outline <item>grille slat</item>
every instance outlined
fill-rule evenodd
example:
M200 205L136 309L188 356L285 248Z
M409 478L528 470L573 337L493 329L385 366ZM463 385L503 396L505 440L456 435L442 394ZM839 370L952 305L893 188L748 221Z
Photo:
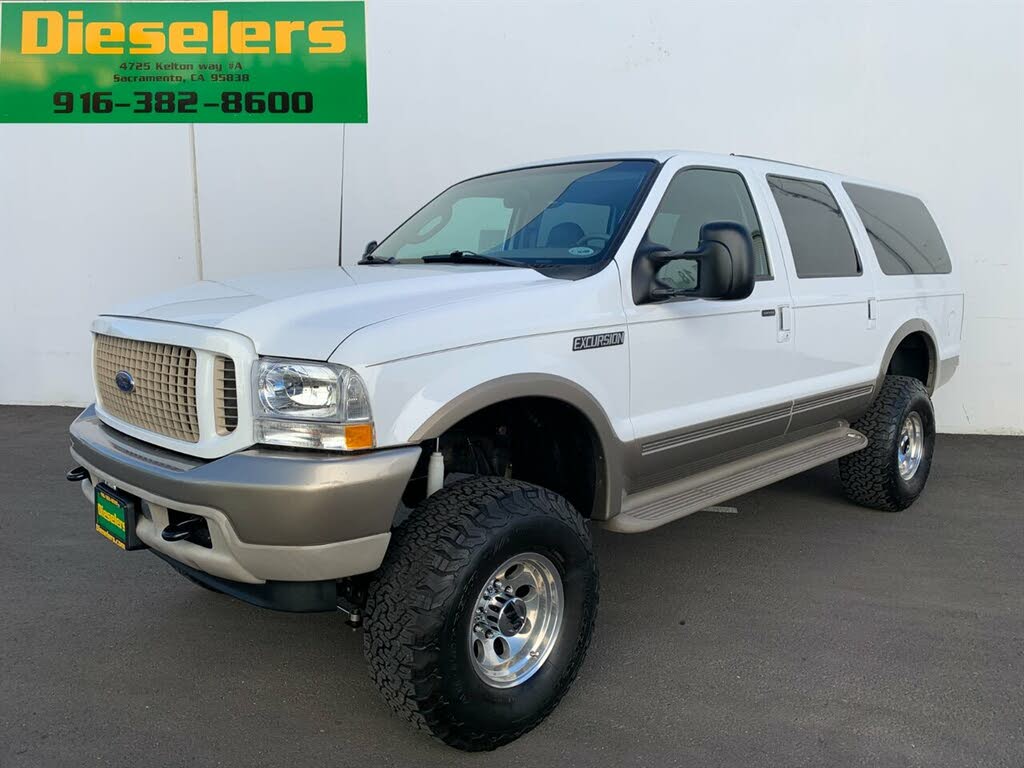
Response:
M230 357L217 356L215 360L214 373L215 415L217 433L222 436L232 433L237 426L238 420L237 393L237 386L234 362Z
M186 442L197 443L200 438L196 399L196 352L188 347L134 340L97 334L95 344L94 363L98 396L102 407L114 417L149 431ZM115 378L119 371L126 371L134 378L135 390L125 393L116 386Z

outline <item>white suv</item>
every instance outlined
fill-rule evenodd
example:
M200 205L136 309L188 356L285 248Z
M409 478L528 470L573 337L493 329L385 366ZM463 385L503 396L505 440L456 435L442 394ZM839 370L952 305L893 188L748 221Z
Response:
M73 471L95 508L95 529L123 549L147 548L199 585L282 610L346 610L352 622L365 622L365 653L383 695L400 714L452 745L467 750L492 749L530 730L555 706L577 673L590 639L599 595L590 524L622 532L644 531L836 458L846 493L856 503L888 511L905 509L921 493L929 472L936 428L930 395L957 367L963 303L959 279L928 209L912 195L823 171L743 156L651 151L550 162L472 178L450 187L368 251L356 266L203 283L101 315L93 325L97 401L71 425Z

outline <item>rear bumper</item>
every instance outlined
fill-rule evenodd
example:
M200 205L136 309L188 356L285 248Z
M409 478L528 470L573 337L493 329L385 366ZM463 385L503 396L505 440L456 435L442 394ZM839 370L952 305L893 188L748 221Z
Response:
M94 484L101 481L140 497L144 505L136 529L140 539L158 552L189 567L234 582L257 584L269 581L323 581L368 572L378 568L390 539L390 528L403 491L419 457L421 449L413 446L348 455L255 448L210 461L184 456L131 438L104 425L90 406L71 426L71 454L89 473L82 490L91 499ZM160 534L168 524L169 510L205 517L213 547L207 548L187 541L165 542Z

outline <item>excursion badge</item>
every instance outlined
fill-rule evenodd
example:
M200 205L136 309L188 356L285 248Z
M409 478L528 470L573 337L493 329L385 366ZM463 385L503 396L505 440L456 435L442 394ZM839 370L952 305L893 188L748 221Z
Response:
M624 341L624 331L613 331L615 332L574 337L572 344L572 351L578 351L596 349L609 346L623 345Z

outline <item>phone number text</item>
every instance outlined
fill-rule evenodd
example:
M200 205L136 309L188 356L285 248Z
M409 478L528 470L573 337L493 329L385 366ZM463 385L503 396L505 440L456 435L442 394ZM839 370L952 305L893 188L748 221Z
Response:
M107 114L119 110L128 110L139 114L197 113L201 110L212 109L228 114L284 114L289 113L308 114L313 111L313 94L306 91L293 92L283 91L223 91L214 101L205 96L202 102L195 91L134 91L131 98L126 100L121 94L116 97L109 91L98 91L77 93L58 91L53 94L53 113L58 114L69 114L77 112L84 114Z

